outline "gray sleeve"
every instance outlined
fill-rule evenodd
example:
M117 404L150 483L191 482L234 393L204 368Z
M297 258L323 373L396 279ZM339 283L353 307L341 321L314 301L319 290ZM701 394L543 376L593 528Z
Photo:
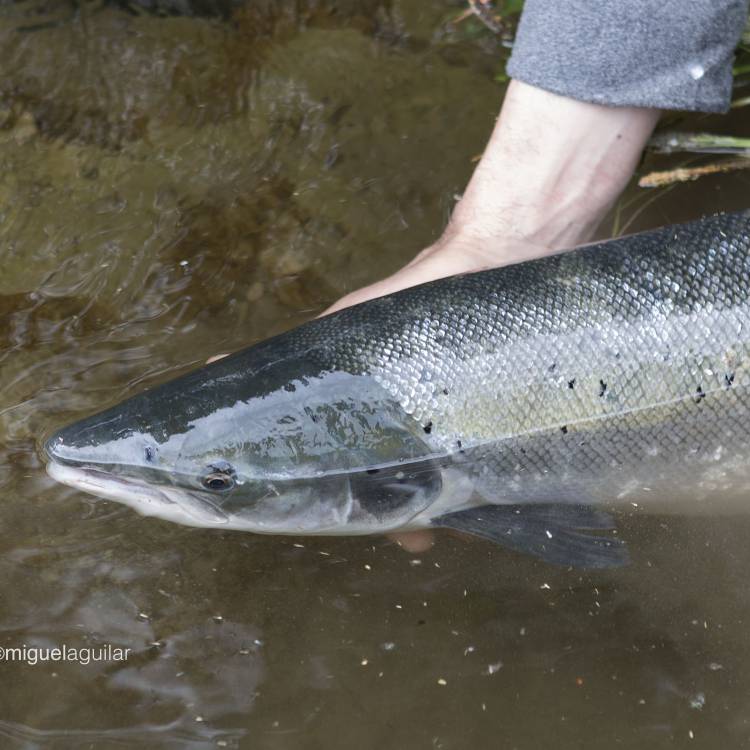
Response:
M728 110L731 95L733 55L747 19L747 0L526 0L507 70L511 77L561 95L598 104L718 112Z

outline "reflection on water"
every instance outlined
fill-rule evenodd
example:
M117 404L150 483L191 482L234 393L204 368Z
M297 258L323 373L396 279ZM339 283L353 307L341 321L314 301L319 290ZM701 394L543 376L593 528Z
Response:
M260 3L178 1L0 3L0 499L0 646L121 646L133 650L126 663L2 663L0 734L3 747L435 747L583 747L740 746L750 733L750 675L747 519L623 518L636 562L627 570L589 574L560 570L474 540L442 535L433 551L415 558L381 538L291 539L180 528L51 484L36 452L37 441L51 430L218 352L235 349L304 320L345 292L396 268L437 235L491 128L503 91L494 80L503 50L474 26L450 30L444 24L462 8L438 0ZM742 206L748 178L735 173L656 194L630 192L621 216L631 230Z

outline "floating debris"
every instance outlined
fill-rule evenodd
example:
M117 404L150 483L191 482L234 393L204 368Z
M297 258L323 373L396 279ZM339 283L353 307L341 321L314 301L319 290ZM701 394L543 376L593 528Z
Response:
M499 661L491 665L490 663L487 667L487 675L493 675L497 673L503 666L503 661Z
M705 153L746 154L750 155L750 138L742 138L704 133L682 133L666 132L653 137L648 144L649 149L658 153L664 153L668 154L678 152Z
M750 168L750 157L742 157L742 158L727 160L697 167L679 168L671 170L652 172L639 179L638 186L644 188L651 188L660 187L680 182L685 182L695 180L705 175L723 173Z
M706 702L706 698L704 692L698 692L694 697L690 699L690 707L695 710L702 710Z

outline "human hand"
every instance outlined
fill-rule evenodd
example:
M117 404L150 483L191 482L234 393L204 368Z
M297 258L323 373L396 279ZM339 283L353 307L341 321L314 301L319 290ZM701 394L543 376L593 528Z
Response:
M576 101L514 80L508 87L499 119L481 160L442 237L392 276L346 295L322 314L331 312L434 279L519 262L587 242L630 178L647 140L659 117L659 110L628 107L611 107ZM390 535L410 552L420 552L432 546L432 533L413 532Z
M551 248L521 239L489 242L463 234L459 236L447 232L441 239L421 252L411 261L392 275L344 296L321 314L326 315L347 307L378 297L388 295L406 288L449 276L479 271L551 254Z
M420 253L409 263L391 276L348 294L322 313L327 315L343 308L364 302L370 299L390 294L405 288L448 276L482 270L549 254L551 249L528 241L516 240L497 241L489 243L473 237L468 233L457 231L453 224L440 240ZM420 553L429 549L435 542L432 531L390 532L389 537L411 553Z
M344 296L323 314L446 276L506 265L545 255L588 241L614 200L628 182L644 146L660 115L653 109L602 106L572 100L514 80L507 91L500 116L484 154L443 236L393 275ZM433 544L432 532L419 531L388 535L410 552L422 552Z

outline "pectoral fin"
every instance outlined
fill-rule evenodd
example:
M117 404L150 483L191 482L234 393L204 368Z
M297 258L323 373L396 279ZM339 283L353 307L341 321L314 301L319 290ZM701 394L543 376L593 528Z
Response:
M449 528L489 539L511 549L533 555L545 561L565 566L588 568L618 567L628 563L629 559L625 543L617 537L584 533L591 530L605 530L614 528L614 520L610 514L586 505L561 504L489 505L447 514L431 520L434 526Z

